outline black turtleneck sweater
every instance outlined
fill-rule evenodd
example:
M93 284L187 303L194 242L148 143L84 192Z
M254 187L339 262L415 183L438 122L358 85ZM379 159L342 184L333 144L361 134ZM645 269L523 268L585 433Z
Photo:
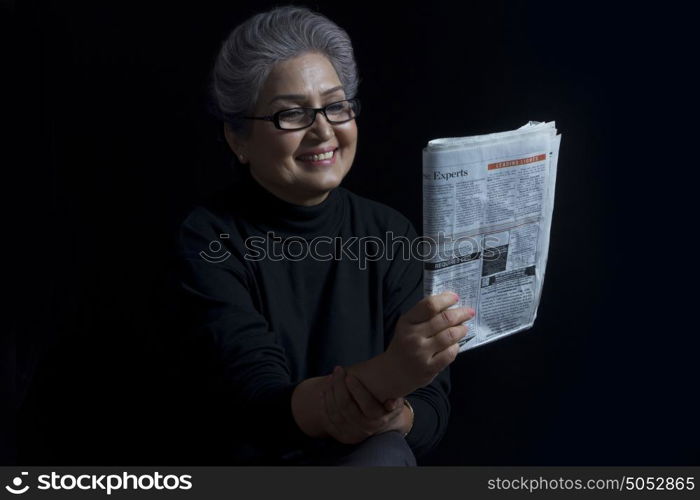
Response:
M290 204L269 193L245 171L239 180L190 212L182 224L179 238L180 286L191 331L208 345L215 361L213 368L230 412L224 419L231 424L221 436L230 448L235 461L242 463L275 463L281 458L319 444L303 434L296 424L291 413L291 394L297 384L307 378L329 374L336 365L347 366L373 357L387 349L397 319L422 298L422 264L414 258L402 258L400 243L395 243L393 260L386 249L381 257L361 259L362 248L370 256L377 253L377 241L414 240L417 236L410 222L397 211L354 194L339 186L320 204L308 207ZM432 383L407 396L415 411L414 426L405 439L418 457L433 448L445 433L449 414L449 373L446 368Z

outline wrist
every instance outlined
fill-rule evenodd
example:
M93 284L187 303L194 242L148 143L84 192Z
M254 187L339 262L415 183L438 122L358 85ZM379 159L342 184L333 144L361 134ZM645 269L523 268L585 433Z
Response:
M391 356L384 352L365 361L347 367L346 371L359 379L362 383L372 394L377 399L382 402L393 398L402 397L407 391L403 393L396 377L397 372Z
M384 391L381 395L377 395L378 399L383 401L394 398L403 397L417 388L406 384L406 377L401 376L402 372L401 360L396 357L391 351L387 350L374 358L379 369Z
M401 406L401 412L395 417L390 426L381 432L390 431L398 431L405 438L410 432L413 426L414 416L413 408L407 400L404 398Z

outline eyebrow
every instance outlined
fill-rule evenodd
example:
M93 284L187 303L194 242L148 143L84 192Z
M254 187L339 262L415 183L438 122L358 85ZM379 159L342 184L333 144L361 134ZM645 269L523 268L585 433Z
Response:
M282 95L278 95L271 99L268 104L270 104L278 100L302 100L308 96L301 94L284 94ZM322 96L328 95L344 88L340 85L326 90L321 93Z

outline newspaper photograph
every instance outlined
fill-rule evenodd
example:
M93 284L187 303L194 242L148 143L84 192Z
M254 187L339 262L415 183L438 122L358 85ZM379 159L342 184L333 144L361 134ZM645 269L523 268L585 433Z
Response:
M553 122L531 122L518 129L511 131L467 137L430 140L423 153L423 232L428 251L424 258L424 292L426 296L448 291L456 292L461 299L454 307L471 306L477 314L465 324L469 327L467 335L460 343L460 352L491 342L532 327L536 317L545 274L554 201L557 161L561 137Z

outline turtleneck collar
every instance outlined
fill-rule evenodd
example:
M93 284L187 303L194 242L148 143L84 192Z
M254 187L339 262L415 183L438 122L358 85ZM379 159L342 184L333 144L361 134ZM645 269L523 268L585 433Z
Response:
M279 198L267 190L252 177L248 168L243 167L234 184L236 205L238 210L246 214L246 218L264 232L270 231L288 236L295 235L307 238L322 235L334 235L341 225L344 214L344 203L342 203L342 195L337 188L330 191L325 200L317 205L309 206L299 205L288 202Z

